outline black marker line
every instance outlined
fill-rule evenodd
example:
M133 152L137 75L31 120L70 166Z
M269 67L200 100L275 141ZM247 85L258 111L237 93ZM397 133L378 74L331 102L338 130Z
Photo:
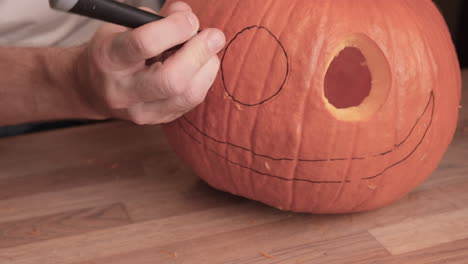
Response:
M263 26L254 25L245 28L236 34L230 41L225 50L221 63L221 75L224 88L227 93L232 99L233 101L246 106L254 106L262 104L278 95L283 89L289 75L289 57L284 46L278 38L270 30ZM228 49L234 40L241 34L247 30L253 29L254 28L260 28L264 29L272 35L283 50L288 62L286 76L281 87L276 94L260 103L251 105L240 102L230 94L225 83L224 71L222 65ZM420 121L426 113L431 103L435 98L432 90L431 94L423 112L418 118L405 138L399 143L394 145L392 149L379 153L363 157L339 158L317 159L287 158L289 157L282 158L274 157L269 155L257 153L251 149L229 142L220 140L213 137L204 132L191 121L187 117L183 116L183 119L189 123L195 130L209 139L218 143L227 145L250 152L252 155L269 159L275 161L288 161L311 162L331 162L353 160L365 160L370 158L388 155L396 150L404 144L410 138Z
M432 91L431 96L433 99L433 104L430 122L429 123L421 139L412 151L405 157L401 160L397 162L386 168L380 173L371 177L361 178L363 180L369 180L374 179L382 175L388 170L402 163L411 157L416 151L423 142L431 126L432 126L434 113L435 109L435 97L433 92Z
M197 143L199 144L207 150L222 159L232 164L251 171L257 174L274 178L285 181L290 181L305 182L317 184L333 184L348 183L352 182L348 180L346 181L315 181L306 179L296 178L291 179L289 178L284 177L263 172L247 166L242 164L238 162L233 161L229 159L225 156L210 148L203 144L196 138L186 130L186 128L182 125L180 121L178 119L177 123L178 125L184 133Z
M350 183L353 182L349 180L343 181L315 181L306 179L296 178L291 179L277 175L272 174L263 172L253 168L231 160L225 156L219 153L205 145L193 135L187 131L185 127L181 124L181 120L178 120L177 123L184 133L197 143L204 147L205 149L226 161L230 163L258 174L278 179L285 181L289 181L304 182L316 184L333 184ZM361 178L361 180L371 180L383 175L386 172L392 168L402 163L412 156L423 142L428 132L432 125L435 108L435 97L433 92L431 92L431 102L433 102L433 105L431 113L431 118L422 138L411 152L401 160L389 166L382 170L382 172L370 177Z
M392 149L381 153L372 155L365 157L338 158L326 159L308 159L286 158L276 158L268 155L256 153L251 149L226 141L222 141L211 136L204 132L185 116L178 120L177 123L185 134L214 154L219 157L230 163L258 174L286 181L298 181L319 184L324 184L328 183L333 184L349 183L352 181L315 181L304 179L291 179L259 171L255 169L231 160L225 156L211 149L205 145L193 135L188 132L185 127L181 124L181 120L183 120L187 123L201 135L217 143L237 148L249 152L254 156L266 158L275 161L287 161L310 162L327 162L353 160L364 160L375 157L388 155L403 145L411 136L420 122L427 112L431 103L433 104L431 112L430 121L421 139L412 151L401 160L383 169L382 172L370 177L361 178L361 180L371 180L383 175L387 171L396 166L402 163L412 156L420 146L426 137L428 132L432 126L435 107L435 96L433 91L431 91L429 99L422 114L417 119L406 137L399 143L394 145ZM261 28L266 30L272 35L282 48L285 53L288 62L287 67L287 71L285 79L281 87L275 95L257 104L251 105L245 104L237 100L227 90L225 83L223 70L221 64L222 77L224 88L230 97L237 103L248 106L254 106L262 104L271 99L281 92L286 82L289 75L289 58L284 47L277 37L264 27L255 25L244 29L235 35L235 36L229 43L224 53L222 60L223 61L230 44L242 33L253 28Z
M417 126L420 122L427 112L431 103L435 103L435 97L433 92L431 92L431 95L427 104L423 112L417 119L415 123L409 133L401 142L397 144L391 149L381 153L372 155L365 157L338 158L320 159L313 159L291 158L282 158L274 157L269 155L257 153L251 149L235 144L231 142L225 141L220 140L209 135L203 131L190 120L185 116L181 118L188 123L192 127L200 134L209 139L217 143L234 147L250 153L255 156L260 157L266 158L275 161L288 161L311 162L331 162L351 160L365 160L371 158L388 155L396 150L402 146L411 136L414 132Z
M249 27L245 28L239 32L233 37L226 46L225 50L222 57L220 69L222 82L225 90L229 97L235 102L245 106L250 107L257 106L263 104L268 101L269 101L281 93L287 81L290 72L289 57L287 53L286 49L277 36L276 36L267 28L263 26L254 25ZM286 71L285 76L278 90L274 94L267 98L255 104L251 104L245 103L237 99L234 95L229 92L225 79L224 67L223 67L226 55L229 49L235 40L242 34L246 31L250 30L255 28L262 29L268 32L275 40L282 50L286 59Z

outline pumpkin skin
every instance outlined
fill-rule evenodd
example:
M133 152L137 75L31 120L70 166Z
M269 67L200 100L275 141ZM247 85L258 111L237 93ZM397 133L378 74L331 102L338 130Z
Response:
M185 0L199 17L202 28L215 27L225 32L229 44L219 55L222 60L222 68L204 103L183 117L164 126L168 140L178 154L202 179L215 188L262 202L283 210L314 213L343 213L365 211L382 207L403 197L426 179L435 170L453 137L456 126L461 89L461 80L459 66L449 32L443 19L431 0L359 0L285 0L271 1L249 0ZM368 83L371 91L357 92L348 87ZM359 93L365 93L361 98L348 99ZM347 106L346 100L358 100ZM340 72L350 72L345 79Z

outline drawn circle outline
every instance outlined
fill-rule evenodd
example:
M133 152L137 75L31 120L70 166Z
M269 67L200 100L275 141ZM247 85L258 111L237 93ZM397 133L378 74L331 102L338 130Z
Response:
M270 30L263 26L254 25L244 29L236 34L230 41L227 45L225 49L221 60L221 64L220 68L222 81L224 89L228 96L235 102L248 107L258 106L263 104L271 100L280 94L284 87L286 83L290 72L289 57L284 46L280 41L278 37L273 34ZM256 28L265 30L277 43L280 47L286 59L286 70L284 78L279 88L275 92L274 94L265 99L261 99L261 101L253 104L243 102L235 97L234 95L230 93L228 87L226 83L224 69L224 61L228 51L231 46L238 37L247 31Z

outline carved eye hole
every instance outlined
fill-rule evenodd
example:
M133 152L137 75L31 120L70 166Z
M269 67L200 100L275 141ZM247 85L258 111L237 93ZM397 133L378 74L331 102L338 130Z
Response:
M391 86L391 74L388 62L384 54L373 40L363 35L354 35L341 42L327 65L327 71L324 79L323 98L327 108L338 120L349 121L368 120L385 102Z
M325 79L325 96L328 100L330 104L339 109L342 109L359 106L370 94L372 83L372 78L367 63L366 59L359 49L352 47L346 47L334 58L329 67Z

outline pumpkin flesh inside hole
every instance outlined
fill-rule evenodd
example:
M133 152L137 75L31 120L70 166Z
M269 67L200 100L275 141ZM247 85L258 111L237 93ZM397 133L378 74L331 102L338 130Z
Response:
M325 77L324 90L325 96L330 104L338 109L342 109L359 106L369 96L372 86L372 77L365 57L359 49L352 47L346 47L334 58L329 67Z
M366 122L372 118L386 102L392 85L392 77L389 63L384 53L374 41L365 35L361 34L353 34L339 42L332 52L326 64L322 81L322 97L325 107L334 118L341 121L353 122L358 121Z

